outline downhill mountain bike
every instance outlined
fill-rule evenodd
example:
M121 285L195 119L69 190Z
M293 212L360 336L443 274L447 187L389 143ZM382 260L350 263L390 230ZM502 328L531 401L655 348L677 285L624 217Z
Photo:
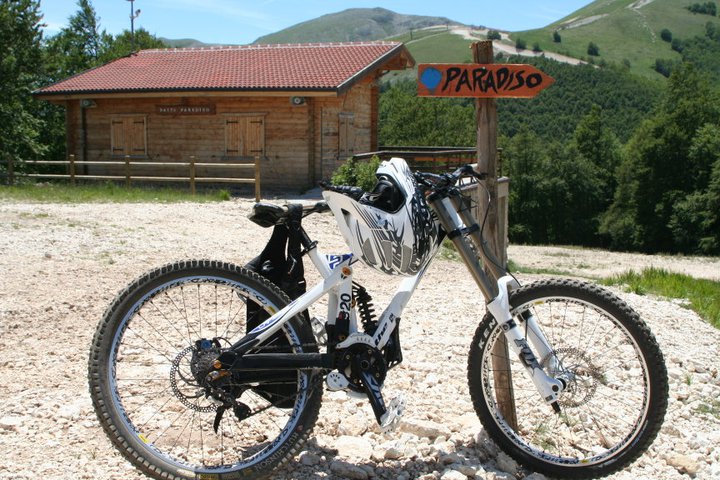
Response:
M262 255L245 267L207 259L175 262L146 273L123 290L106 310L92 342L89 366L90 393L101 425L118 450L141 471L157 479L226 479L263 477L298 453L316 421L324 388L367 398L381 428L391 428L399 423L404 405L400 397L386 403L382 389L387 372L402 361L399 328L402 312L445 236L452 241L486 300L487 312L474 333L468 359L468 381L474 407L486 431L502 449L529 469L562 478L600 477L626 467L646 450L660 430L667 404L666 368L657 342L638 314L619 298L597 286L573 280L547 280L521 286L486 248L482 225L473 216L459 184L484 179L469 166L448 174L411 173L403 161L395 158L378 169L378 186L369 194L352 187L326 186L325 201L310 205L255 204L250 219L262 226L274 228L273 237ZM331 210L353 253L324 256L302 227L301 217ZM376 316L369 292L353 279L353 265L359 260L385 273L404 275L398 290L382 313ZM308 257L323 279L306 291L301 257ZM307 308L327 296L327 321L310 318Z

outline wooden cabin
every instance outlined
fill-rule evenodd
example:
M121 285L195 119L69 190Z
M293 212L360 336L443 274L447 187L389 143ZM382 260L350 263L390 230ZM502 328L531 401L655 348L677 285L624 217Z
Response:
M110 161L131 158L133 162L187 162L192 155L198 163L234 163L260 156L262 188L303 189L316 185L319 180L329 178L338 166L355 153L377 150L379 78L388 71L413 67L414 60L402 43L393 42L368 42L280 45L255 45L231 47L144 50L74 76L33 92L36 97L66 106L66 152L77 160ZM111 167L85 165L86 173L99 174ZM236 171L228 171L222 176L237 175ZM158 167L147 166L148 172Z

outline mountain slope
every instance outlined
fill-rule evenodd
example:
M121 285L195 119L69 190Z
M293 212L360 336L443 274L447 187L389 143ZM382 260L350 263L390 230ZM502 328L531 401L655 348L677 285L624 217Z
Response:
M458 23L443 17L434 17L399 14L383 8L356 8L322 16L316 19L301 23L275 33L258 38L254 43L268 44L273 43L335 42L376 40L414 30L436 25L454 25Z
M697 36L704 36L707 22L715 24L720 30L720 19L714 16L692 13L687 8L694 0L598 0L572 14L541 29L511 33L513 41L524 40L530 49L537 43L543 51L558 52L597 63L604 61L629 66L633 72L648 77L660 77L654 70L656 59L680 61L680 54L671 48L671 43L661 38L661 32L666 29L677 39L687 39ZM589 55L588 48L591 41L597 46L599 55ZM557 31L562 39L560 43L553 42L553 34Z

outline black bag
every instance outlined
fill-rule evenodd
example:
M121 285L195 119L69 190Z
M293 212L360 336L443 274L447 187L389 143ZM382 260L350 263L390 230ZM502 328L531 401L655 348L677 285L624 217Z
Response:
M288 223L274 226L272 235L261 254L246 264L245 268L261 275L279 287L293 300L306 292L306 284L302 259L299 229L302 216L302 208L298 205L289 205L290 214ZM297 372L289 371L286 379L277 379L283 384L256 387L252 390L280 408L291 408L294 403L294 396L297 392ZM255 328L271 316L255 303L247 303L247 333ZM259 349L258 353L288 353L292 351L289 341L281 330L266 342L270 346L268 350ZM304 321L310 322L308 310L301 313Z

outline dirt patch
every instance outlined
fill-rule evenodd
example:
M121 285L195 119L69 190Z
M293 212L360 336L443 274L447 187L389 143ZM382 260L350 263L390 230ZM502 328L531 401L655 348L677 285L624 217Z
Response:
M240 200L214 204L89 204L65 205L0 202L0 380L0 479L143 478L112 447L96 421L87 390L87 359L91 337L106 306L127 283L155 266L183 258L212 258L243 264L259 252L270 234L245 218L252 202ZM463 264L437 259L405 311L401 333L405 362L390 373L385 384L389 395L402 389L407 402L406 426L388 436L377 431L368 402L349 400L341 395L327 394L311 441L300 456L275 478L337 478L338 472L363 470L377 478L440 478L449 467L475 472L476 478L518 478L517 466L488 453L468 395L466 380L467 353L472 335L485 310L483 302ZM628 294L615 289L649 323L665 354L670 374L671 390L669 415L655 445L630 468L609 478L625 480L687 478L681 471L697 469L697 479L720 477L720 418L700 408L720 396L717 355L720 333L677 303L653 297ZM653 258L561 248L511 247L509 256L521 265L563 269L590 276L603 276L615 270L650 264L717 279L717 259ZM328 254L348 251L330 216L314 215L306 220L307 231ZM358 266L357 279L373 294L376 305L385 306L393 289L387 278ZM439 434L433 442L423 438L430 426ZM537 276L524 275L520 280L531 281ZM307 275L311 285L318 275Z

